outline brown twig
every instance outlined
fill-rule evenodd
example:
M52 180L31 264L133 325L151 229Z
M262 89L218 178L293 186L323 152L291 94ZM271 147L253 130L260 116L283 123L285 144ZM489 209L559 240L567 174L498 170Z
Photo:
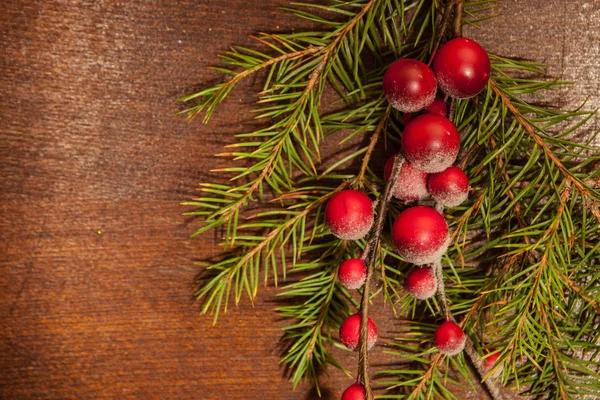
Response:
M403 161L401 155L396 155L394 161L391 177L386 184L382 195L379 202L379 209L375 225L368 240L365 249L370 249L370 255L365 254L368 260L367 265L367 275L364 286L361 301L361 320L359 350L359 358L358 379L362 381L367 395L366 400L373 400L372 389L370 383L368 367L368 311L370 296L370 288L371 280L379 252L379 244L381 233L385 224L388 207L392 197L392 189L399 175Z

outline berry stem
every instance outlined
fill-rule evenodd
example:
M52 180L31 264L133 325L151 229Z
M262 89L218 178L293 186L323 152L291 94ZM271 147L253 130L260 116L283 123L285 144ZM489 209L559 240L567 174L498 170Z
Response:
M381 233L385 224L387 211L390 202L392 198L392 189L398 178L404 159L398 153L395 157L391 175L385 186L384 191L379 202L380 206L375 225L367 242L363 253L363 257L368 259L367 266L367 274L361 300L361 318L359 350L358 378L362 380L365 390L367 400L373 400L373 395L369 376L368 365L368 311L370 296L370 288L371 280L378 256L378 252Z

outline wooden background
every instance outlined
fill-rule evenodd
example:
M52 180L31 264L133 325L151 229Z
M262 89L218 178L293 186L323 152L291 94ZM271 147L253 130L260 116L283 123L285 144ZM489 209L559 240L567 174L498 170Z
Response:
M87 0L5 0L0 3L0 343L0 399L129 398L202 399L315 399L309 387L302 386L294 393L278 365L277 342L282 324L273 314L273 289L265 289L254 309L246 302L223 318L217 328L210 328L210 318L198 318L198 306L192 298L194 276L199 272L193 261L217 253L217 238L210 234L190 241L189 237L197 225L181 216L180 202L192 197L197 183L208 179L208 170L222 162L212 157L249 118L247 112L254 98L244 87L234 92L209 126L189 125L176 114L175 98L216 77L206 69L229 44L251 44L248 34L303 26L277 7L288 3L283 0L240 1L196 0ZM547 62L549 74L577 83L547 97L569 108L588 98L587 108L600 107L600 2L593 0L502 0L499 18L467 33L493 52ZM328 398L337 398L350 380L334 370L324 381ZM343 360L351 368L356 359L345 356Z

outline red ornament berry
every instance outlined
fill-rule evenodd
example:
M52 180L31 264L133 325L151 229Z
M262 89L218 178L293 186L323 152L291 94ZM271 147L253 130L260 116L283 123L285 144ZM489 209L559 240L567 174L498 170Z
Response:
M464 172L459 168L455 166L452 166L441 172L432 174L428 178L428 188L435 200L442 205L449 207L456 207L465 201L468 196L469 183L468 178Z
M325 210L325 220L332 234L340 239L347 240L356 240L365 236L370 229L374 218L372 203L368 196L361 192L353 190L344 190L334 195L329 201Z
M446 252L448 245L448 228L442 215L434 209L423 206L415 206L407 209L400 214L394 223L392 230L392 239L400 255L407 261L419 265L430 263L440 258Z
M449 321L445 321L439 326L434 335L434 342L440 353L451 356L458 354L463 351L466 341L466 336L459 326Z
M363 385L359 383L355 383L347 388L343 393L341 399L342 400L365 400L366 398L366 393L365 389Z
M447 116L447 107L446 103L442 97L436 97L432 104L428 107L427 107L426 111L427 113L436 114L445 117Z
M488 350L484 350L485 359L482 360L483 366L483 367L486 372L493 368L493 367L495 363L499 357L501 352L496 350L492 348Z
M405 161L401 167L399 175L393 190L393 195L400 200L411 201L427 198L429 194L427 187L427 174L414 168L409 162ZM384 179L386 182L390 178L395 157L393 155L387 162L384 169Z
M426 113L430 113L439 115L445 117L447 116L447 110L446 103L442 97L436 97L432 104L428 106L425 110ZM405 127L414 117L413 113L403 113L403 123Z
M486 51L475 41L463 38L456 38L445 43L438 51L433 62L433 66L439 85L443 91L452 97L463 99L472 97L476 95L484 89L490 76L490 60Z
M345 346L351 350L356 350L360 339L360 331L361 315L358 313L350 316L341 324L339 332L340 339ZM368 336L367 344L369 350L374 345L377 339L377 330L375 325L371 318L368 318Z
M364 284L366 277L367 270L364 261L361 259L353 258L345 261L341 264L338 270L338 277L339 281L345 288L350 289L358 289Z
M411 295L420 300L424 300L432 297L435 293L437 289L437 282L433 270L430 268L426 267L424 268L418 268L411 271L406 277L405 284L408 291Z
M413 59L402 59L391 64L384 75L383 84L383 88L386 96L390 104L396 109L403 112L416 112L424 109L434 101L437 87L436 79L432 70L425 64L420 61Z
M430 173L439 172L444 170L453 164L458 154L460 145L460 137L456 128L448 119L439 115L431 114L423 114L412 120L406 127L401 139L401 143L403 152L408 161L416 168L425 172Z

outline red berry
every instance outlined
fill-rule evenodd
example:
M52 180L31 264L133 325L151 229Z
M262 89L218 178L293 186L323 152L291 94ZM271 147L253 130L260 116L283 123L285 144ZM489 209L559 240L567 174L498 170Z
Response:
M392 239L400 255L407 261L419 265L430 263L440 258L444 254L447 249L448 243L448 228L442 215L434 209L423 206L415 206L407 209L400 214L394 223L392 230Z
M475 41L463 38L457 38L447 42L438 50L433 63L433 69L437 77L440 86L443 91L452 97L463 99L472 97L476 95L484 89L490 75L490 60L486 51Z
M366 398L366 393L365 389L363 385L359 383L355 383L347 388L343 393L341 399L342 400L365 400Z
M420 61L412 59L402 59L391 64L384 75L383 84L383 88L386 96L391 105L396 109L403 112L416 112L424 109L432 103L435 97L437 86L435 75L431 69L425 64Z
M432 104L428 106L425 110L426 113L430 113L439 115L445 117L447 116L447 110L446 103L442 97L436 97ZM403 113L403 125L406 126L413 118L413 113Z
M411 201L427 198L429 194L427 187L427 174L414 168L409 162L405 161L401 167L399 175L393 190L393 195L400 200ZM387 162L384 169L384 179L386 182L390 178L395 157L393 155Z
M430 173L439 172L444 170L453 164L458 154L460 145L460 136L455 126L446 118L442 116L433 114L423 114L412 120L406 127L402 136L401 143L403 152L408 161L416 168L425 172Z
M432 104L428 107L427 107L426 111L427 113L436 114L445 117L447 116L447 108L446 103L442 97L436 97Z
M418 268L411 271L407 276L405 282L406 287L409 293L419 300L424 300L432 297L435 293L437 289L437 282L433 270L428 267L423 268Z
M446 321L439 326L434 335L434 342L440 353L451 356L455 355L463 351L466 341L466 336L460 327L452 322Z
M325 210L325 220L332 234L340 239L347 240L356 240L365 236L370 229L374 218L372 203L368 196L361 192L353 190L344 190L334 195L329 201Z
M342 285L348 289L358 289L364 284L366 277L367 272L365 262L361 259L354 258L345 261L341 264L338 270L338 277L339 281Z
M483 364L483 367L486 372L490 370L492 368L499 357L501 352L496 350L492 348L492 349L487 350L489 349L484 350L485 359L482 360Z
M340 339L345 346L351 350L356 350L360 339L360 331L361 315L358 313L350 316L341 324L339 332ZM375 325L371 318L368 318L368 337L367 344L369 349L374 345L377 339L377 330Z
M456 207L466 200L468 196L469 183L468 178L464 172L459 168L455 166L452 166L441 172L432 174L428 178L428 188L435 200L442 205L449 207Z

